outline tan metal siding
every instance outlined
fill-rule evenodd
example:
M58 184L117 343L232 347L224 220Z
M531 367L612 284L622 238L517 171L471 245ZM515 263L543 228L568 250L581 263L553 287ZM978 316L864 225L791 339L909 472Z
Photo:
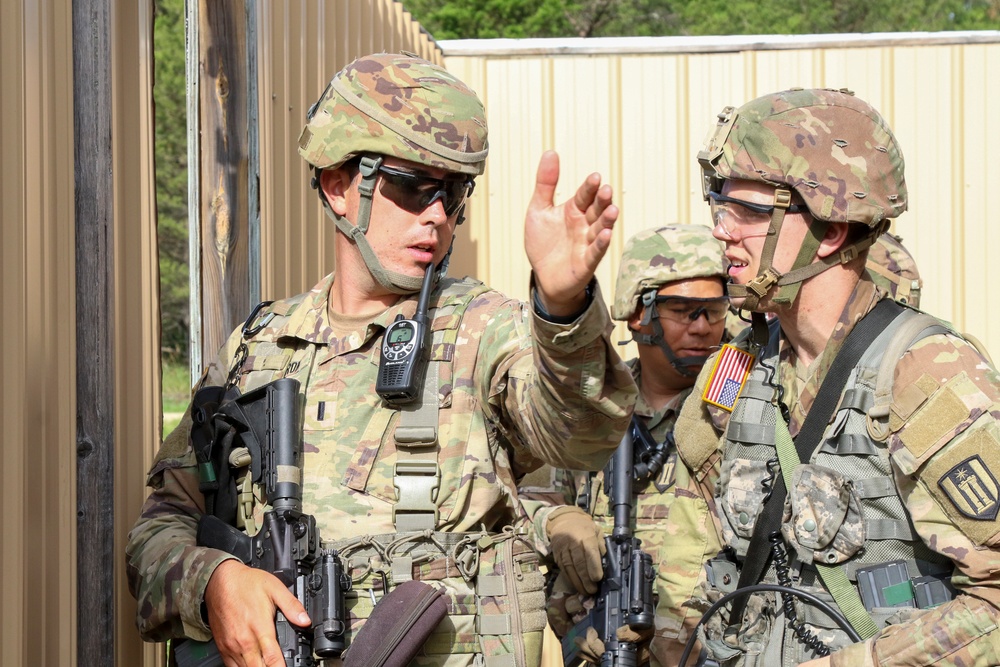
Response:
M561 41L588 45L593 52L579 53L570 48L526 48L540 43L550 46L560 40L507 40L478 54L477 47L491 42L442 41L446 66L482 94L490 125L490 159L470 205L470 221L456 243L470 245L477 277L515 296L526 298L528 267L522 248L521 226L539 156L545 148L556 148L563 158L559 197L564 199L591 169L600 171L615 187L622 214L612 247L597 276L606 295L610 294L619 251L625 239L644 227L673 222L708 222L695 156L718 112L727 104L738 105L761 94L789 87L848 87L882 111L896 132L906 157L910 207L894 227L916 257L925 281L922 307L979 337L989 349L1000 353L1000 318L987 310L982 287L987 277L987 256L1000 233L989 223L985 192L1000 174L992 155L1000 154L1000 129L986 121L985 112L1000 102L1000 32L968 35L875 36L836 41L801 38L802 49L789 37L769 46L767 37L735 47L706 38L692 47L689 40L644 40L644 48L627 54L630 42L621 40L601 51L603 40Z
M0 518L0 665L77 665L76 366L75 308L74 135L72 3L68 0L25 0L0 3L0 186L1 309L6 322L0 356L2 441L0 451L5 470L0 496L4 510ZM134 629L134 604L125 586L123 559L124 537L143 499L143 471L148 467L159 435L159 382L157 274L153 204L149 50L151 4L144 1L114 3L113 77L115 251L116 344L116 495L107 502L114 509L117 635L116 664L140 664L142 648Z
M4 665L75 664L76 613L75 428L74 223L72 67L70 2L55 0L0 3L0 125L0 247L2 251L0 310L6 319L0 355L0 421L3 425L0 448L4 469L0 492L0 536L0 662Z
M116 93L114 102L115 288L116 447L115 452L115 592L116 626L115 665L159 664L160 647L142 642L135 629L136 604L128 589L125 573L125 550L127 535L146 496L145 473L151 466L162 437L160 343L159 276L156 224L152 94L153 78L152 30L153 14L152 0L116 0L114 7L113 81Z

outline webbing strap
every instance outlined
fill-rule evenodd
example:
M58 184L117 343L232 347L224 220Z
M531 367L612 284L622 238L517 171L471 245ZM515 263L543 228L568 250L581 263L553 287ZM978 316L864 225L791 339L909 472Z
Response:
M874 635L878 629L875 623L863 604L857 591L848 578L842 567L829 565L822 563L814 563L823 583L853 627L862 638L866 639ZM790 488L792 472L800 463L798 453L784 421L779 415L776 424L776 446L785 487Z
M766 501L757 521L740 574L738 589L758 583L771 557L767 536L780 529L784 503L792 472L801 460L809 460L813 451L821 439L831 416L836 408L848 378L863 354L879 334L903 311L903 307L889 299L883 299L850 332L823 382L791 450L794 460L786 453L783 461L782 449L787 449L792 440L781 414L776 414L776 444L782 476L775 480L770 498ZM841 583L834 574L831 584L824 583L861 637L870 637L874 632L865 633L869 626L860 619L857 625L853 616L859 616L849 596L843 593ZM730 618L730 624L738 624L745 609L747 595L734 601ZM873 628L874 624L852 586L850 591ZM787 435L787 443L780 442ZM843 580L848 581L841 569Z
M424 385L416 402L401 409L399 425L396 430L397 459L393 483L398 493L397 501L393 508L393 521L398 532L430 530L436 529L439 511L436 500L442 474L437 460L438 446L437 430L438 424L438 362L431 361L425 373Z
M889 417L895 371L898 361L914 342L920 338L935 333L947 333L948 329L943 326L940 321L925 313L913 311L913 315L900 326L884 352L877 376L873 404L867 411L867 430L872 439L884 443L889 435Z

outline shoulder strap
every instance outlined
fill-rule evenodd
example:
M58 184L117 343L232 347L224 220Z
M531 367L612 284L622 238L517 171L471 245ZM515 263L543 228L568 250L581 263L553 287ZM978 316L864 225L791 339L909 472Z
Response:
M837 405L848 378L863 354L878 335L903 311L903 307L889 299L883 299L851 331L834 361L801 428L792 448L782 456L782 447L777 448L783 474L775 480L770 498L766 501L756 524L740 574L738 589L758 583L772 557L767 538L780 527L787 487L794 467L802 460L808 460L819 441ZM731 624L738 623L746 606L747 596L735 599L730 619ZM782 425L787 433L787 426L779 413L776 417L776 429L780 435ZM834 598L847 614L853 605L848 600L846 610L840 599ZM857 598L857 592L849 586L850 592ZM867 615L862 605L860 610ZM868 621L874 625L869 616Z
M937 319L920 311L908 310L910 314L900 326L884 351L878 371L874 396L874 403L867 413L867 427L870 437L875 441L884 442L889 435L888 422L895 370L898 361L914 342L934 333L946 333L950 331Z
M439 380L441 365L450 362L450 356L430 359L424 378L424 385L416 401L399 409L400 417L395 432L397 455L393 483L397 490L397 500L393 507L393 519L397 532L432 530L437 527L438 511L436 500L441 474L437 459L439 414ZM477 296L489 290L483 284L454 281L444 288L431 312L432 330L432 348L440 348L447 342L454 342L459 327L469 304Z

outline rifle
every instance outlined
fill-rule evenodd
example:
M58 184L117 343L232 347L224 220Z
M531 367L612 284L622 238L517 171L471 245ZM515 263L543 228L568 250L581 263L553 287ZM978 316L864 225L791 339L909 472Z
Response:
M262 481L271 509L264 513L262 529L251 537L211 513L203 515L199 522L196 541L200 545L225 551L240 559L244 564L270 572L292 591L312 619L312 628L302 628L288 621L279 610L276 616L276 633L287 667L316 667L315 655L322 659L339 657L345 648L346 610L344 595L352 587L335 550L323 550L315 518L302 512L302 443L297 379L282 378L243 395L226 394L212 418L216 425L216 439L237 437L259 463L250 467L255 481ZM218 667L223 664L214 641L200 642L188 639L176 644L174 651L178 667Z
M638 667L638 646L634 643L618 641L617 629L626 624L639 631L652 627L654 619L654 600L653 587L655 576L651 556L640 549L641 541L633 536L631 522L634 466L633 453L633 431L637 417L633 416L633 422L605 469L605 485L614 518L612 535L605 537L606 553L601 559L604 573L594 607L586 618L572 628L562 640L564 666L578 667L588 663L580 655L575 639L585 637L589 627L594 627L606 647L601 659L601 667Z

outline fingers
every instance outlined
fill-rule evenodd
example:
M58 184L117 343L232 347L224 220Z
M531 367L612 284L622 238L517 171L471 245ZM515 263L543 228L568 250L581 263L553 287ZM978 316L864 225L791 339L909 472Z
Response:
M297 597L290 592L287 588L282 585L279 590L272 591L272 599L278 608L290 622L301 627L307 627L311 625L311 620L308 614Z
M584 561L585 571L587 575L587 580L585 583L585 590L589 593L596 593L598 589L598 585L603 577L603 570L601 556L601 546L603 546L603 539L585 540L584 547L581 551Z
M599 546L603 541L588 536L578 542L577 548L563 552L571 558L564 570L576 590L592 594L597 592L599 583L604 575L601 560L601 552Z
M559 156L554 150L547 150L541 156L536 174L536 185L528 207L532 210L554 207L554 199L559 177Z
M613 190L610 185L604 184L596 191L596 195L586 210L586 219L590 224L587 234L589 245L586 259L589 266L595 270L611 244L612 231L620 213L618 207L612 204Z
M610 203L609 192L610 194L610 186L601 186L601 175L595 172L590 174L578 188L573 198L572 202L576 209L583 213L588 213L592 207L602 197L599 197L601 191L606 189L604 207ZM593 222L593 218L588 215L588 221ZM594 214L599 214L600 210L596 210Z
M579 650L580 656L592 663L598 665L602 663L602 657L605 651L605 646L599 637L596 629L588 626L585 637L576 637L574 640Z
M572 553L572 561L566 565L563 569L574 588L578 591L584 591L591 594L596 592L596 585L590 580L586 565L585 559L577 551ZM581 573L585 575L581 577Z
M227 666L238 667L284 667L285 662L277 640L274 622L275 612L279 605L285 615L296 622L309 619L300 603L276 577L269 572L249 567L234 559L221 563L210 579L204 595L210 624L217 647Z

